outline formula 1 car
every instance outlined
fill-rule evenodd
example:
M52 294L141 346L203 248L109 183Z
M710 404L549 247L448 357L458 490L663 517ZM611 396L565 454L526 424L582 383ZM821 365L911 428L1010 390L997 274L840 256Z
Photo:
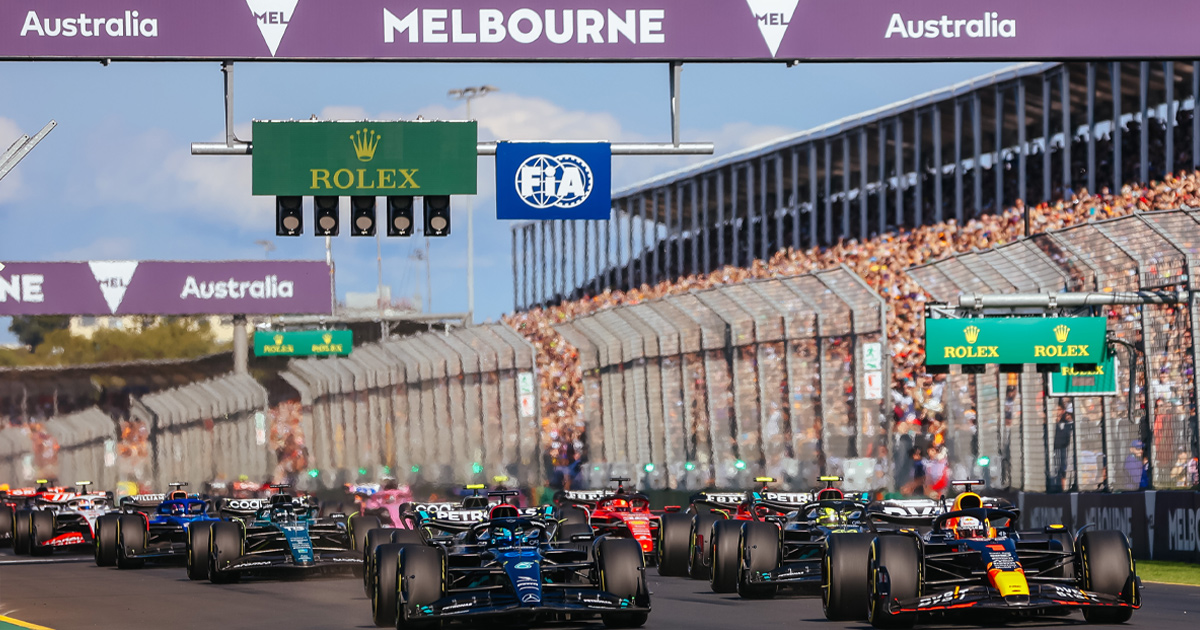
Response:
M774 596L780 587L821 583L826 616L832 619L864 619L868 586L866 570L867 551L875 533L866 525L867 504L864 496L848 497L834 485L841 477L821 476L827 487L816 492L813 500L786 514L772 500L760 499L755 501L748 520L742 523L735 543L713 546L713 574L735 581L734 589L744 598L769 598ZM858 588L846 591L842 586L853 581L840 574L857 570ZM827 579L836 570L841 578L830 589ZM776 509L759 510L759 505ZM838 567L830 566L835 559Z
M37 498L48 493L60 493L69 491L67 487L48 486L49 480L39 478L37 487L16 488L0 490L0 547L15 545L17 526L16 511L35 506ZM22 527L28 524L23 523ZM19 553L14 549L14 553Z
M1079 608L1090 623L1123 623L1140 607L1140 583L1127 539L1120 531L1081 531L1074 535L1060 526L1051 526L1042 531L1017 532L1018 510L986 506L980 496L969 490L982 481L952 481L967 488L955 500L951 510L933 517L925 534L906 528L891 532L879 532L871 545L869 559L871 591L867 616L875 628L909 628L919 619L976 615L1021 617Z
M120 513L102 515L96 522L95 562L99 566L116 566L121 569L142 568L147 560L172 561L185 559L187 552L187 529L192 526L205 527L218 518L209 514L209 502L181 490L187 483L179 482L170 484L173 489L169 494L147 494L124 497L119 501Z
M615 538L630 538L637 541L647 559L652 562L657 559L656 542L661 518L651 512L649 498L640 493L628 491L623 485L631 479L623 477L615 477L609 480L617 484L616 490L584 491L561 491L555 495L556 514L565 526L572 526L571 533L576 533L573 528L581 523L591 526L597 536L607 536Z
M338 567L362 567L361 547L367 531L381 525L375 517L358 517L358 521L343 521L338 514L325 519L317 516L318 508L304 499L280 492L266 499L221 499L219 514L230 519L186 528L187 576L194 580L208 579L214 583L236 583L244 573L279 571L315 571L334 570ZM288 485L272 485L277 492L286 489Z
M772 477L756 477L755 482L762 485L757 489L744 492L704 492L693 495L686 513L672 506L667 507L659 529L659 575L684 575L697 579L707 579L715 592L734 592L737 586L736 563L714 564L714 553L723 557L735 557L741 526L745 522L772 516L781 518L813 500L813 493L780 492L770 490L768 484L776 482ZM719 552L714 549L719 546L723 549Z
M374 624L405 629L456 619L481 623L500 621L521 625L582 620L599 616L606 626L628 628L644 625L650 611L650 594L645 581L642 550L635 540L592 536L587 532L558 543L557 520L521 515L517 507L505 503L490 507L486 520L476 523L435 520L422 522L423 542L382 545L375 550L376 576L371 595ZM515 492L490 493L509 497Z
M111 493L89 493L86 489L92 482L81 481L76 484L82 488L82 492L38 492L21 508L17 509L14 515L14 554L50 555L54 549L94 544L94 526L98 518L115 510Z

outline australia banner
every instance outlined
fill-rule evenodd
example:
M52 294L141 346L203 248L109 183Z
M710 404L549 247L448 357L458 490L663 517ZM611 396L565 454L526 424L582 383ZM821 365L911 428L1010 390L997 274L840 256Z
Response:
M342 60L397 61L471 60L492 61L822 61L1012 59L1114 59L1193 58L1200 55L1196 24L1200 24L1200 3L1195 0L1159 0L1136 7L1127 0L1000 0L971 2L960 0L356 0L0 0L0 60Z
M292 314L332 314L331 268L323 261L229 261L207 262L163 261L92 261L88 262L0 262L0 316L25 315L103 315Z

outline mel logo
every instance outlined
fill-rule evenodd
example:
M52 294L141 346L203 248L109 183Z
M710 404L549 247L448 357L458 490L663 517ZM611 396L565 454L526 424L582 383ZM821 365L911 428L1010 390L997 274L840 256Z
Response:
M88 264L99 286L111 313L115 314L122 302L130 281L138 265L138 261L92 261Z
M247 4L253 14L259 29L268 47L272 57L274 57L293 15L298 0L247 0Z
M756 20L760 31L771 52L772 57L775 57L792 19L799 0L746 0Z

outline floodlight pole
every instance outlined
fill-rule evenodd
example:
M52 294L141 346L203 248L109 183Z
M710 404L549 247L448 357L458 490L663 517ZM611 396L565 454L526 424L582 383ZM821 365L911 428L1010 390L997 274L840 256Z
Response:
M36 134L31 138L25 135L18 139L0 158L0 181L4 178L19 162L57 126L56 120L51 120Z

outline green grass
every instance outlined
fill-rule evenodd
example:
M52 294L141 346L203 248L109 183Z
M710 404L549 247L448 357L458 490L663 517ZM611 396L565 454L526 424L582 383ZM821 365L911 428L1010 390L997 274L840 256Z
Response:
M1181 562L1153 561L1136 561L1138 576L1144 581L1191 585L1200 586L1200 564L1185 563Z

